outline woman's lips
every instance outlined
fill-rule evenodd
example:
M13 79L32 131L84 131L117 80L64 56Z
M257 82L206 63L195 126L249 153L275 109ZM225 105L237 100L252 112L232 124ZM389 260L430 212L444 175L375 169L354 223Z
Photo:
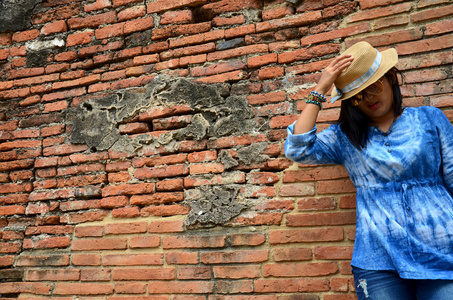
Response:
M374 103L370 105L368 105L369 109L372 109L373 110L377 108L378 104L378 102Z

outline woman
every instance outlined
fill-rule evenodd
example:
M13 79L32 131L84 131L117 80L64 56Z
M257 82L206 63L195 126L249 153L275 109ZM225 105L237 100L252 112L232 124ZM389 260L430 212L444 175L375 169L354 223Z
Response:
M398 60L396 50L390 49L380 52L365 42L359 42L334 59L324 71L318 84L308 98L306 106L295 123L289 126L285 149L286 156L294 161L307 164L343 164L357 190L357 214L356 235L352 263L356 290L359 299L385 300L390 299L404 300L408 299L441 300L453 298L453 129L449 121L441 111L433 107L403 108L401 94L398 83L395 66ZM319 111L332 84L336 86L332 93L332 102L341 100L341 111L338 123L317 134L315 123Z

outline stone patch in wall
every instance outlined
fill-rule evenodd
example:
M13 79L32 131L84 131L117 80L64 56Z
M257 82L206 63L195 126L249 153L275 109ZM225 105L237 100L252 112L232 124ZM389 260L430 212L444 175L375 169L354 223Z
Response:
M0 0L0 32L17 31L29 28L31 25L31 19L33 11L36 6L41 3L41 0Z

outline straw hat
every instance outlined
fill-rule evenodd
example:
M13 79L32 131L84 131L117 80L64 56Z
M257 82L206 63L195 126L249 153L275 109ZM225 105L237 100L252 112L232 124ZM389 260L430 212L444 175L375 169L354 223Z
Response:
M357 94L379 79L393 67L398 63L398 56L396 50L392 48L380 52L376 49L372 47L369 43L363 41L355 44L346 50L343 54L351 54L354 58L350 66L343 71L337 78L334 83L335 87L332 93L331 101L332 103L338 100L345 100Z

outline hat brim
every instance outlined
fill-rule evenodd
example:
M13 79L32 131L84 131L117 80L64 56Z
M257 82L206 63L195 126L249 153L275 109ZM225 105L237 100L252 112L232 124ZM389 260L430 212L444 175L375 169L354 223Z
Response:
M339 98L335 101L340 101L348 99L352 97L360 92L365 89L383 76L392 68L398 63L398 55L395 49L391 48L380 52L382 56L381 63L375 73L364 83L359 87L349 92L345 93ZM331 98L338 96L335 87L331 94Z

